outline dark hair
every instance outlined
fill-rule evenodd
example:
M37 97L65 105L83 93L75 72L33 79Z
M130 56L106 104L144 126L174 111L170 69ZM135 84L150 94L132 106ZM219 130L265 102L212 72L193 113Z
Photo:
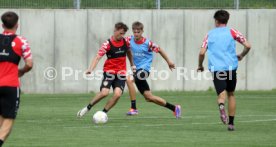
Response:
M14 27L17 23L19 18L17 14L15 12L9 11L7 12L5 12L1 17L1 21L2 19L3 24L7 29L11 29L14 28Z
M126 32L128 31L128 29L127 25L122 22L119 22L115 24L115 29L118 30L123 29L125 33Z
M132 25L132 29L135 30L135 29L139 30L143 30L143 26L144 27L142 23L138 21L134 22Z
M219 10L215 12L217 13L214 14L214 19L218 21L219 23L223 24L227 24L227 23L229 19L230 15L227 11L223 10Z

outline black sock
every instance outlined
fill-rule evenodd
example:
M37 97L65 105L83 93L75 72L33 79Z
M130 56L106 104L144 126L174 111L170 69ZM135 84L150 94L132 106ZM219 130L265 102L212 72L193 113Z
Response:
M92 107L92 105L90 104L88 104L87 108L89 111Z
M136 106L136 100L131 100L131 108L133 109L137 109Z
M175 105L169 104L171 103L166 102L166 103L165 107L173 111L174 113L175 109Z
M234 116L229 116L229 124L234 125Z
M0 140L0 147L2 147L2 146L4 142L3 140Z
M102 111L106 113L109 111L104 108Z
M224 109L224 103L219 103L219 105L218 105L220 110Z

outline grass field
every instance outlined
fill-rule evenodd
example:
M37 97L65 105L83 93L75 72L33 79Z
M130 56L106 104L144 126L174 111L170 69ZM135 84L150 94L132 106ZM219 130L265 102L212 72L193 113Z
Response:
M150 103L145 102L139 94L137 102L140 113L138 116L125 116L130 104L127 94L123 96L115 107L108 113L109 119L108 123L103 125L96 125L92 123L91 119L94 112L101 110L107 99L98 104L82 119L76 119L76 112L85 105L93 94L32 95L26 94L22 96L20 110L12 134L5 144L6 147L112 147L173 147L208 146L212 147L219 146L228 147L246 146L250 147L259 146L276 146L276 106L276 91L252 92L237 92L237 114L235 123L236 131L232 132L228 132L225 125L220 122L216 102L215 92L160 92L154 93L163 97L172 103L177 103L182 105L183 111L183 117L177 121L171 112L166 109Z
M114 8L112 9L121 8L125 8L130 9L134 8L145 9L156 9L156 0L81 0L81 8ZM180 9L185 8L196 9L201 8L205 9L212 8L234 8L234 0L160 0L162 9L173 9L178 8ZM0 8L33 8L37 9L42 8L62 8L66 9L70 8L74 8L73 4L74 0L0 0ZM276 0L240 0L240 8L276 8Z

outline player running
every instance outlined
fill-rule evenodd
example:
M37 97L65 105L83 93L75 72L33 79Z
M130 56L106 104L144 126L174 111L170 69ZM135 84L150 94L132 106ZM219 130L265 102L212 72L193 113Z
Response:
M8 137L11 132L14 122L16 118L19 107L20 101L20 86L19 77L21 77L32 69L33 65L32 55L28 41L24 38L15 34L17 30L18 26L18 21L19 17L16 13L9 11L1 15L2 25L4 32L0 36L0 147L2 146L4 142ZM18 65L20 61L22 56L26 65L22 68L18 69Z
M208 69L212 72L213 76L213 82L218 96L217 103L218 103L221 120L224 124L228 124L228 130L233 132L234 128L234 119L236 108L236 102L234 94L235 89L237 80L236 73L238 66L238 61L241 61L245 55L249 52L251 46L243 35L239 31L230 28L226 26L229 19L229 13L224 10L219 10L214 14L215 24L216 28L209 31L205 38L199 54L199 60L198 71L204 71L203 63L206 51L207 51L208 55ZM243 45L244 49L242 53L238 55L236 53L236 41L237 41ZM229 122L226 114L224 105L227 95L228 97L228 108Z
M104 70L102 83L100 88L100 92L96 94L96 95L90 102L87 106L82 109L77 113L77 117L81 117L85 115L92 107L105 97L109 95L111 85L113 89L113 96L106 104L103 110L106 114L117 102L121 96L123 92L125 86L126 76L126 55L127 55L132 67L133 65L132 56L131 52L129 48L130 47L129 43L123 38L128 29L128 27L124 23L120 22L115 24L114 35L104 43L102 45L96 56L92 61L90 66L86 72L86 74L91 74L96 67L99 61L106 53L107 59L105 62L103 72Z
M127 38L130 42L131 49L133 56L134 63L136 67L136 71L133 76L128 76L127 81L131 102L131 108L127 113L127 115L134 115L138 114L138 111L136 107L135 87L134 87L133 83L134 81L139 91L144 97L148 102L152 102L156 104L167 108L174 112L174 114L176 118L180 118L181 116L181 106L179 105L175 105L171 104L160 97L153 95L148 84L146 80L149 76L153 57L153 52L157 53L161 53L160 54L167 63L170 69L175 69L175 65L168 57L164 50L159 47L154 43L148 39L142 36L143 32L143 27L144 27L142 23L137 21L132 24L132 29L134 36L127 37Z

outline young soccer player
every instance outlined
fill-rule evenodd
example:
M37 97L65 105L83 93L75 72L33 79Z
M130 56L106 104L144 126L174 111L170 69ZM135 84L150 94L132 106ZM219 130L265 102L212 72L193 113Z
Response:
M2 146L4 142L8 137L11 132L14 122L16 118L19 107L20 99L20 92L19 87L20 89L19 77L21 77L32 69L33 65L32 55L29 44L27 40L21 36L15 35L18 27L18 22L19 16L14 12L8 11L1 16L2 24L4 31L0 36L0 147ZM18 64L22 56L26 65L22 68L18 69Z
M236 102L234 94L235 89L237 80L236 76L236 72L238 67L238 61L241 61L244 57L250 50L251 46L243 35L238 31L234 29L227 27L227 23L230 15L227 11L223 10L219 10L214 14L215 24L216 28L209 31L205 38L199 54L199 60L198 71L204 71L203 63L206 51L207 51L208 55L208 69L212 72L213 76L213 82L218 96L217 103L218 103L221 120L224 124L228 124L228 130L233 132L234 128L234 119L236 108ZM244 48L243 52L238 55L236 53L236 44L235 40L242 44ZM229 123L228 120L227 115L225 111L225 101L227 96L228 98L228 107Z
M96 68L96 66L103 55L107 54L107 59L105 62L103 72L104 70L102 83L100 88L100 92L96 94L96 95L90 102L87 106L82 109L77 113L77 117L81 117L85 115L91 108L101 100L107 96L108 96L111 85L113 89L113 96L106 104L103 110L106 114L117 102L121 96L123 92L125 86L126 76L126 55L127 55L132 66L133 66L132 56L131 52L129 48L129 44L124 38L125 33L127 32L128 28L124 23L120 22L115 24L114 35L103 44L95 58L92 60L91 64L86 73L89 74Z
M142 36L144 27L142 23L137 21L132 24L132 26L133 36L131 36L127 38L130 42L131 49L133 56L134 63L136 67L136 73L135 71L133 77L129 76L127 79L127 84L128 86L131 99L131 108L127 114L128 115L134 115L138 114L138 111L136 107L135 89L133 85L134 81L139 91L144 97L148 102L152 102L158 105L165 107L174 112L174 114L176 118L180 118L181 116L181 106L179 105L174 105L168 102L162 98L157 96L153 95L148 84L146 80L149 76L153 57L153 52L160 53L160 54L167 63L169 67L171 70L175 68L175 64L170 60L164 50L159 47L154 43L148 39Z

